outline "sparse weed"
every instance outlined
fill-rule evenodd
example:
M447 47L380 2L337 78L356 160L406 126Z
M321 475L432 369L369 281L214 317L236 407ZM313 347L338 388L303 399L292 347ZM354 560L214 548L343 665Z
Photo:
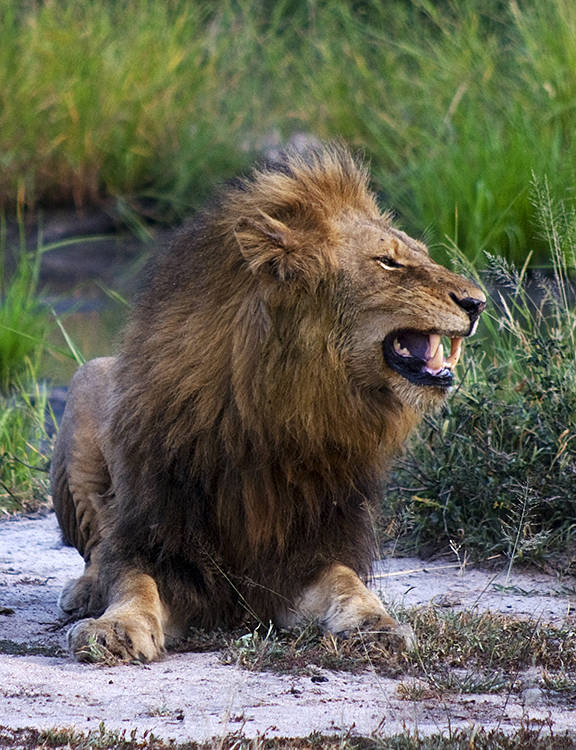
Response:
M323 670L362 672L368 670L387 677L410 676L413 680L403 682L399 689L405 699L424 700L432 694L457 693L497 693L507 690L519 692L522 686L521 679L527 669L537 668L542 670L541 682L550 696L570 695L574 684L568 676L576 669L576 647L575 634L569 626L561 627L490 613L458 612L430 607L421 607L395 612L401 621L409 622L416 634L418 647L410 653L401 653L384 637L375 637L361 633L345 638L323 633L313 624L290 633L269 628L263 635L257 629L243 634L235 633L226 638L222 633L212 639L205 637L199 640L197 633L190 642L182 644L180 650L220 649L223 663L237 665L249 670L295 673L317 679Z
M411 679L399 683L396 689L396 693L401 700L416 702L438 698L438 691L432 687L426 680Z
M544 670L542 674L541 681L542 686L546 692L550 702L556 704L564 704L573 705L576 698L576 680L573 672L562 670L558 672L551 672Z
M335 735L325 735L317 732L305 737L269 737L264 733L251 738L239 731L203 742L188 741L181 743L165 741L145 732L140 738L135 732L107 730L103 722L96 731L83 732L70 728L57 728L45 730L27 729L12 729L0 726L0 747L18 747L24 750L41 747L60 748L68 750L87 750L93 748L116 748L120 750L471 750L526 750L573 750L575 735L571 732L555 734L550 723L534 720L524 719L520 727L514 731L487 730L477 725L461 729L424 736L408 731L387 737L355 735L351 732Z
M247 667L255 671L259 671L274 663L276 659L281 659L286 656L286 646L276 636L274 626L270 623L265 633L259 625L252 631L242 635L233 642L227 652L225 660L232 661L242 667Z
M184 711L180 708L170 708L164 701L162 704L150 706L144 713L148 716L153 717L167 717L174 718L179 721L184 720Z
M114 666L119 662L105 645L98 642L95 635L91 635L89 638L88 644L79 651L77 656L80 661L97 664L100 666Z
M457 612L426 607L407 610L418 639L417 661L426 666L426 672L447 666L465 669L473 665L483 669L498 670L508 673L532 666L542 666L554 671L576 668L576 645L571 627L558 628L550 625L487 612L479 613L467 611Z

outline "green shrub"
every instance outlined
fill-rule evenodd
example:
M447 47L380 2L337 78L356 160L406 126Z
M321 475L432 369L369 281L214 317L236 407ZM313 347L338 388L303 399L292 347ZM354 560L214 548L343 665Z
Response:
M385 513L389 534L405 533L405 541L420 550L451 548L460 554L484 557L501 552L513 559L536 559L549 548L576 554L576 310L569 276L575 269L576 214L562 206L554 207L546 187L536 190L538 209L545 227L555 271L553 277L543 277L530 287L525 271L519 272L499 258L489 258L489 276L508 288L494 303L487 325L487 339L468 342L465 353L468 364L465 380L442 413L428 420L395 474L387 500Z

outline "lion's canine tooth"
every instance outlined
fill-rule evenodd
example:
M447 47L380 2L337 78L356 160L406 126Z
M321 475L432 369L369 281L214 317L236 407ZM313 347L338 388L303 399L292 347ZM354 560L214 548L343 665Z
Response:
M433 357L427 360L426 365L428 369L433 370L438 370L442 368L444 361L444 357L443 346L441 342L440 342L437 347L436 351Z
M462 347L462 343L463 339L458 337L451 339L451 349L450 356L446 359L445 366L452 370L456 366L460 358Z
M429 334L429 345L426 360L434 359L441 341L441 336L438 334Z

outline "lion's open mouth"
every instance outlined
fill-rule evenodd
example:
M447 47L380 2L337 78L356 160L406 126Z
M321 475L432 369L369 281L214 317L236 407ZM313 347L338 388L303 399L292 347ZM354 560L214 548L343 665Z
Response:
M383 342L383 351L386 362L392 369L413 383L419 385L430 385L445 388L451 387L453 380L453 371L460 357L463 337L454 337L450 339L450 352L445 356L445 350L441 335L436 333L427 334L412 330L401 330L388 335Z

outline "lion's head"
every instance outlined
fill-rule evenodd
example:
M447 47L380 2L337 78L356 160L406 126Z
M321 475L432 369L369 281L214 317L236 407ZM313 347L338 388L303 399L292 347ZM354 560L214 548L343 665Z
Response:
M380 219L342 221L343 241L338 250L341 266L350 277L357 296L359 311L349 350L351 374L361 387L388 387L405 405L425 411L443 399L454 382L454 371L460 357L463 339L475 332L479 316L485 306L485 295L471 282L439 265L431 259L425 246L392 226L385 216Z
M368 189L366 172L355 164L347 151L337 146L288 156L281 166L257 173L248 190L237 197L241 215L234 232L242 253L259 282L259 292L273 315L286 316L291 305L299 307L306 326L298 329L307 346L333 352L332 363L344 362L351 384L372 399L378 393L392 393L401 403L422 413L444 399L454 381L454 371L460 357L463 339L475 332L478 319L485 306L485 295L474 283L432 261L425 245L394 227L389 214L382 214ZM260 197L255 214L242 205L244 199L253 200L256 191ZM313 298L317 305L306 305L306 299Z

